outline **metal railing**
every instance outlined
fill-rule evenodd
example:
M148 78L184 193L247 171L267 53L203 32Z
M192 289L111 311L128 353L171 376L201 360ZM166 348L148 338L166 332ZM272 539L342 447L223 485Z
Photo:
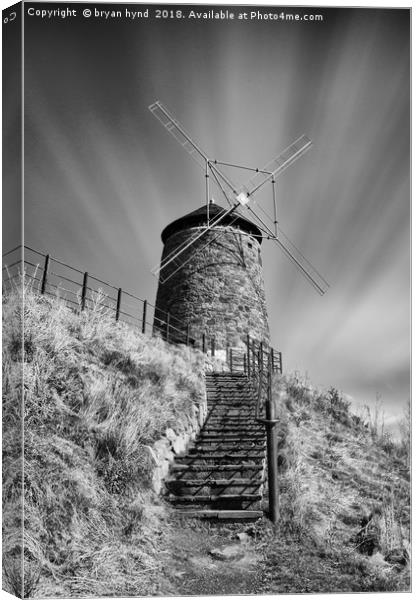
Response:
M266 430L267 442L268 494L269 518L273 523L277 523L279 516L279 491L278 468L278 422L272 389L273 375L277 373L283 374L282 353L276 351L265 343L256 341L247 336L246 343L246 351L239 349L228 349L227 355L230 372L243 372L252 384L256 401L254 419L263 424Z
M254 383L256 398L255 420L263 424L266 430L267 442L268 491L269 501L269 518L274 524L279 520L279 493L278 470L278 431L277 426L278 422L272 388L273 375L278 372L282 374L282 353L277 353L271 348L262 343L257 347L250 344L249 338L247 342L248 352L248 365L252 364L252 370L248 371L248 376Z
M48 254L44 254L26 245L20 245L3 254L3 261L7 258L8 264L3 265L2 273L3 289L6 293L20 282L24 273L24 279L31 282L32 289L41 294L58 297L75 310L83 311L89 308L100 308L106 310L117 321L122 321L139 329L142 333L154 336L159 335L168 342L185 344L215 356L220 354L224 355L224 350L217 348L215 336L203 331L191 331L190 326L168 312L163 311L148 301L103 280L90 273L74 267ZM255 355L261 344L247 336L246 348L226 348L225 357L231 371L239 370L250 375L254 368ZM275 352L274 366L282 372L282 360L281 353Z
M75 310L83 311L89 308L99 308L107 311L117 321L122 321L137 328L144 334L154 335L158 334L168 342L181 343L201 349L207 344L206 334L202 333L198 339L191 335L189 326L184 327L182 322L168 312L162 311L147 300L139 297L126 290L111 284L87 272L74 267L48 254L44 254L26 245L16 247L3 255L3 261L8 258L8 264L3 265L2 272L3 291L7 292L18 286L23 274L25 281L30 281L32 289L41 294L58 297ZM210 339L210 343L213 348L214 344Z

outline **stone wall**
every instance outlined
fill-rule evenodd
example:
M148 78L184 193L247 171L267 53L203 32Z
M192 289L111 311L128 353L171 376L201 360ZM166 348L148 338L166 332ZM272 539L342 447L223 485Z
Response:
M259 341L269 342L269 331L262 271L261 246L256 238L244 231L228 226L214 228L181 255L177 262L173 262L162 271L157 294L155 316L163 318L162 312L170 312L170 323L176 326L185 328L189 324L191 337L200 338L203 331L210 338L215 335L216 348L237 347L243 344L247 334ZM162 256L162 260L181 244L197 234L200 228L193 227L172 234L166 241ZM179 270L164 283L163 279L167 277L180 266Z
M176 432L171 428L167 428L163 437L155 442L152 447L148 447L154 466L152 481L152 488L157 494L161 493L164 481L168 474L171 465L177 455L184 453L189 443L195 439L205 421L207 414L207 404L206 393L198 406L194 405L193 415L189 417L188 427L181 433Z

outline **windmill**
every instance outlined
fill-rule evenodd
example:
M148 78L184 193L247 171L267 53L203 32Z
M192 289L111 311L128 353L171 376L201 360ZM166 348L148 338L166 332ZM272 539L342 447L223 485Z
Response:
M318 293L322 296L330 286L311 263L289 239L278 225L275 183L278 176L310 149L312 142L307 136L302 135L277 156L270 161L262 168L243 166L210 158L192 138L183 127L160 101L156 101L148 107L152 114L161 122L164 127L191 156L204 171L206 184L207 221L205 227L200 228L195 235L178 246L159 263L152 271L155 276L159 275L161 281L166 281L184 266L184 257L188 249L192 247L210 231L226 222L231 223L230 218L233 214L237 219L240 212L247 210L266 239L275 242ZM210 220L209 201L209 178L214 182L230 208ZM221 166L247 170L253 173L250 179L244 185L238 186L218 167ZM272 185L272 215L254 198L257 194L269 181ZM169 275L164 279L164 269L173 263L176 269L169 268ZM199 244L198 253L206 247ZM211 244L213 240L209 238L207 245Z

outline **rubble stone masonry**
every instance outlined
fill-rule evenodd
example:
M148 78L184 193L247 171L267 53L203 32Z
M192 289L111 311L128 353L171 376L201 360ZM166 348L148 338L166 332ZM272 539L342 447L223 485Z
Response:
M215 227L204 235L178 258L162 270L156 300L156 315L169 312L171 325L185 328L189 323L191 336L199 339L204 331L208 340L215 335L216 349L242 346L248 334L257 341L269 342L269 331L262 269L261 246L257 237L241 228L231 225ZM184 242L194 237L201 227L188 227L172 233L165 240L162 260ZM176 273L169 277L176 269Z

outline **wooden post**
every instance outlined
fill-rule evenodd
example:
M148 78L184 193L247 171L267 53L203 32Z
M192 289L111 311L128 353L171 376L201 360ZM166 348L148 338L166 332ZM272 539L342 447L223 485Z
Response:
M259 347L259 356L258 363L259 372L261 373L263 370L263 351L264 353L263 347L263 343L261 340Z
M215 355L215 339L214 335L211 339L211 356L214 357Z
M189 345L190 329L189 323L187 324L186 333L186 343L187 347Z
M280 351L279 354L279 362L280 374L284 373L283 372L282 354Z
M87 292L88 274L88 272L85 272L83 277L83 281L81 299L81 308L82 312L85 309Z
M49 268L50 255L49 254L45 256L45 260L43 272L41 287L41 295L45 294L46 289L48 272Z
M273 524L277 523L279 516L279 493L278 470L278 458L277 435L277 423L274 422L275 418L275 407L272 400L272 355L268 355L268 387L266 407L266 415L267 443L268 480L269 500L269 517Z
M206 335L203 331L202 336L202 352L205 353L206 353Z
M247 374L247 357L245 352L243 355L243 368L244 374Z
M270 350L271 357L272 371L273 373L275 370L275 361L274 350L272 347Z
M170 314L171 313L167 312L166 317L166 340L168 343L169 339L169 335L170 319Z
M230 348L230 372L233 372L233 350L234 349Z
M116 306L116 321L119 321L120 314L121 300L122 292L122 288L119 288L118 290Z
M246 343L247 349L247 373L249 379L251 375L250 362L250 337L248 333L247 335Z
M146 330L146 322L147 304L147 300L144 300L143 305L142 325L142 333L145 334Z

